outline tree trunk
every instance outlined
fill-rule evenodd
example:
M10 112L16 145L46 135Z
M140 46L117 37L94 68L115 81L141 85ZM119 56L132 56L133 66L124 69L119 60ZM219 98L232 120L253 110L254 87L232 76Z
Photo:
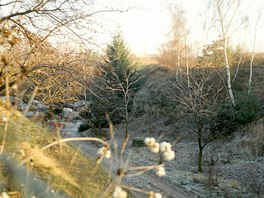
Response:
M203 153L202 140L199 136L198 139L199 150L198 155L198 172L202 172L202 157Z
M202 139L202 125L198 123L198 145L199 149L198 154L198 172L202 172L202 156L203 152Z
M125 137L122 145L120 154L122 155L125 151L127 143L128 143L129 136L128 129L128 102L127 95L125 95Z
M242 60L243 54L241 53L239 60L237 64L236 71L234 76L232 82L234 82L238 74L240 65Z
M227 85L229 97L233 106L235 107L235 101L231 85L231 79L230 68L228 59L227 50L227 41L225 37L225 36L223 37L224 41L224 50L225 64L227 76Z
M230 67L228 59L227 50L227 41L228 37L227 35L228 31L228 27L226 30L225 23L226 19L225 18L223 9L222 11L223 3L223 2L219 0L216 0L216 6L218 14L220 25L222 37L224 43L223 48L224 46L224 58L225 66L227 77L227 89L230 100L234 108L236 106L234 97L231 85L231 80ZM229 26L232 22L233 20L233 16L228 22ZM235 11L233 14L234 17L237 10L238 9L235 9ZM236 8L238 8L239 4L238 4Z
M251 93L252 83L253 67L253 63L255 54L255 48L257 33L257 28L258 22L260 18L261 14L261 12L260 12L257 19L255 26L254 33L254 37L253 46L251 59L250 64L250 72L248 84L248 94L250 94Z

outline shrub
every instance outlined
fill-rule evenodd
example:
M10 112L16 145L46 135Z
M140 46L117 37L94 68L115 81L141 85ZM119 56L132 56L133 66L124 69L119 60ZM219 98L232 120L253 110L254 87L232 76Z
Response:
M237 100L237 107L235 113L235 122L236 122L241 125L245 125L254 121L261 113L261 106L260 102L256 96L252 95L241 95Z
M132 147L144 147L145 145L145 144L144 140L140 139L133 139L132 142Z
M211 125L211 130L215 131L216 132L220 132L223 134L230 134L238 128L254 121L259 117L261 116L261 106L260 102L256 96L252 95L242 94L242 93L236 97L236 107L234 108L231 103L227 103L220 105L220 107L216 115L212 120Z
M82 123L78 128L78 132L82 132L88 130L90 127L88 123L86 122L87 123Z

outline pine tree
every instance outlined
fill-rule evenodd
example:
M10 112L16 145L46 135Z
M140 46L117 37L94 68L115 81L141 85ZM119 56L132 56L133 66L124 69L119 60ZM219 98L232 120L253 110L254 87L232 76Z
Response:
M92 108L93 113L98 117L99 116L96 120L105 121L105 114L107 113L114 124L118 124L124 120L125 123L126 138L128 134L127 124L128 126L128 115L132 108L132 102L134 94L139 88L141 78L137 76L136 70L134 68L135 65L131 57L130 52L126 46L122 37L119 33L118 35L114 37L112 42L107 46L106 55L106 62L100 68L101 75L97 78L92 89L95 94L93 101L94 105Z
M113 39L112 43L107 46L107 52L108 64L111 68L112 69L111 73L117 75L117 76L121 81L124 80L126 74L131 73L132 71L133 63L132 61L130 52L126 46L121 34L117 34Z

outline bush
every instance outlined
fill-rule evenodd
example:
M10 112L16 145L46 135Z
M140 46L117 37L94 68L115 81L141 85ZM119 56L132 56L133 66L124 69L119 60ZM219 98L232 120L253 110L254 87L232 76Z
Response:
M235 109L230 103L220 105L220 107L216 115L212 120L211 125L211 129L215 132L220 132L223 134L230 134L240 127L248 124L254 121L259 117L261 116L261 106L260 102L257 97L253 95L241 94L236 97L236 105Z
M87 123L82 123L78 128L78 132L82 132L88 130L90 127L91 126Z
M140 139L133 139L132 142L132 147L145 147L145 143L144 140Z
M90 110L95 118L93 122L95 126L103 127L108 125L105 114L107 114L113 124L119 124L127 118L127 113L131 113L132 109L133 101L135 93L140 90L141 85L144 83L144 78L140 75L136 69L137 65L131 57L130 53L125 44L125 43L120 34L114 37L112 42L107 47L107 61L98 66L98 74L94 80L90 88L92 94L91 97L92 102L90 106Z

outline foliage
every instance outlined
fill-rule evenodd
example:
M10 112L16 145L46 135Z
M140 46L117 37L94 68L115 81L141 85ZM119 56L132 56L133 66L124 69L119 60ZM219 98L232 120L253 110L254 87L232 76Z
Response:
M132 69L133 65L130 53L121 35L122 34L117 34L113 39L111 43L112 44L108 44L107 49L106 56L107 54L107 61L109 69L114 71L106 73L109 75L117 75L119 79L123 80L125 78L125 74L131 72L133 68Z
M111 121L115 124L122 122L128 115L132 108L132 102L135 92L139 90L140 84L140 76L138 76L135 69L135 65L132 60L130 53L126 46L124 41L120 34L114 37L112 42L108 45L106 53L107 57L107 61L102 65L98 68L100 75L95 79L91 88L92 92L92 100L91 111L94 118L94 125L97 126L108 125L105 117L106 112L110 117Z
M89 123L82 123L78 128L78 132L82 132L87 130L91 127L87 124Z
M172 101L168 96L168 85L172 80L171 76L170 69L162 67L156 66L150 66L143 68L140 72L142 76L145 76L144 81L141 86L142 86L140 91L136 93L133 103L133 116L140 116L143 114L150 116L157 117L157 118L161 116L166 117L170 116L174 112L175 108Z
M198 66L205 67L215 67L215 68L219 67L223 67L225 63L224 56L224 45L223 40L219 39L221 40L214 40L212 44L206 45L202 51L202 57L201 55L198 59ZM227 48L228 59L229 63L231 66L236 64L238 61L238 56L241 50L238 48L237 48L234 50L229 44Z
M240 127L248 124L254 121L260 116L261 116L261 106L260 102L256 96L252 95L243 94L241 93L237 98L237 104L235 108L234 109L230 103L225 103L221 105L217 113L216 118L212 119L211 126L212 130L216 132L220 132L222 134L230 134Z
M238 74L232 85L235 93L241 93L246 91L247 89L248 91L248 82L249 74L250 70L249 65L246 64L245 66L243 62L242 62L239 68ZM260 65L255 65L254 63L253 74L254 78L252 80L252 92L263 100L264 98L264 88L263 90L264 82L264 78L263 74L264 70L264 66ZM242 58L245 60L246 58L247 57ZM235 73L234 70L233 73Z

